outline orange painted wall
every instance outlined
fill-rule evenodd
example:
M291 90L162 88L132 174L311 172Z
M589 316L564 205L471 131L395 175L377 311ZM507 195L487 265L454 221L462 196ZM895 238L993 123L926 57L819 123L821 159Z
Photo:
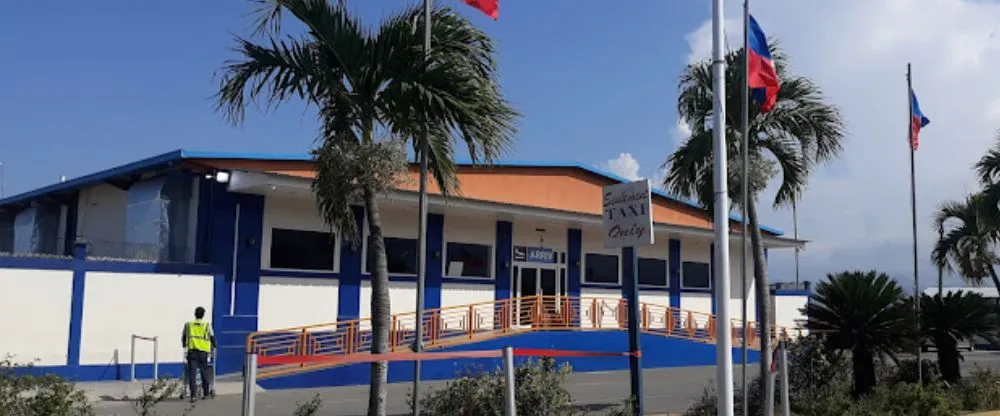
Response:
M460 167L459 178L461 185L461 197L475 200L535 207L569 212L602 215L602 188L613 182L600 176L581 169L568 167ZM271 161L200 159L195 163L217 169L235 169L264 172L306 178L314 178L313 163L306 161ZM653 195L653 215L655 222L709 229L713 226L705 212L682 203ZM413 166L399 189L416 192L418 188L418 170ZM441 193L432 179L428 191L433 194ZM738 223L732 222L731 227L734 231L739 232Z

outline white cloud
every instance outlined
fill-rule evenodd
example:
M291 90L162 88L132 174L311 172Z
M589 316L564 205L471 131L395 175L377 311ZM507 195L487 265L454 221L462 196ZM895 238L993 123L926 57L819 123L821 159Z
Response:
M927 259L936 234L931 231L930 218L941 201L959 198L976 187L970 166L987 149L1000 122L1000 88L995 86L995 69L1000 67L1000 37L995 35L1000 17L1000 3L972 0L845 0L830 2L756 0L752 11L769 36L779 38L790 59L790 70L816 80L831 102L841 107L849 131L842 156L830 166L817 171L798 210L800 237L817 242L802 254L802 277L818 280L827 273L850 269L879 269L905 280L912 279L909 159L906 142L906 63L913 64L914 89L920 98L922 110L932 123L922 131L920 150L916 153L917 172L918 246L922 285L936 282L936 272ZM706 58L711 52L710 21L706 21L688 36L690 59ZM733 1L727 9L727 36L730 48L740 43L740 5ZM791 253L771 253L773 280L792 279ZM791 211L762 212L762 222L791 231Z
M611 172L628 180L638 180L643 178L639 173L640 166L638 162L631 154L626 152L627 153L620 153L617 158L610 159L603 163L603 167Z

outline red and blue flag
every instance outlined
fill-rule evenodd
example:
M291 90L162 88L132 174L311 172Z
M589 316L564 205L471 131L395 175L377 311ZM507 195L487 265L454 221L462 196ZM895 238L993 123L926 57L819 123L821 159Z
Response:
M462 0L462 2L479 10L496 21L498 19L499 9L499 0Z
M747 55L748 75L748 87L754 100L759 103L761 112L769 112L775 107L780 86L778 76L767 41L765 34L753 16L749 16L749 29L748 38L749 50Z
M917 98L911 88L910 95L911 99L910 132L911 145L914 151L918 148L919 142L919 133L921 129L929 124L930 120L921 112Z

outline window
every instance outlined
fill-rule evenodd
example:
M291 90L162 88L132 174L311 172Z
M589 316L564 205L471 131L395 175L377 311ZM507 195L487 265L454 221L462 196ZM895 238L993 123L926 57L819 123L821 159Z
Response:
M586 254L585 259L585 283L610 284L619 284L619 265L618 256L613 255L595 254Z
M451 277L473 277L492 278L491 268L492 247L488 245L465 243L457 243L449 242L446 246L446 261L445 265L446 269L445 275Z
M418 245L416 239L388 237L384 237L388 270L388 274L397 274L413 275L417 274ZM375 257L374 250L368 245L366 257L367 272L370 273L374 268L374 261Z
M277 269L316 270L325 271L334 271L336 240L332 234L325 232L272 228L271 233L270 258L270 267Z
M682 287L696 289L711 289L711 277L710 266L708 263L694 262L684 262L682 265Z
M647 258L638 258L638 280L640 286L650 286L665 287L668 285L667 272L667 260Z

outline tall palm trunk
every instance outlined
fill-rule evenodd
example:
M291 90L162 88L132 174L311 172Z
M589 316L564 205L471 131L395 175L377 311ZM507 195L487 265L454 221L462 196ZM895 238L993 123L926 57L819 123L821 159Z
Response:
M852 349L852 360L854 375L854 396L857 397L868 393L875 387L876 383L874 356L867 346L863 345L855 345Z
M371 284L372 291L371 300L372 333L371 350L372 354L380 354L388 351L388 346L390 319L390 305L387 260L378 204L375 191L369 183L363 189L369 231L368 242L368 248L374 255L374 263L370 264ZM371 363L368 416L386 416L387 386L387 362L381 361Z
M938 363L942 378L949 383L953 383L958 382L961 378L960 359L957 342L954 338L946 334L942 334L934 337L934 344L937 349Z
M767 269L761 233L758 222L755 197L751 196L748 200L747 215L750 227L751 247L753 254L754 272L755 302L760 318L758 323L761 333L760 376L762 381L760 385L760 397L765 400L770 397L767 392L773 391L773 381L770 376L770 371L772 359L771 353L772 347L770 313L770 298Z

